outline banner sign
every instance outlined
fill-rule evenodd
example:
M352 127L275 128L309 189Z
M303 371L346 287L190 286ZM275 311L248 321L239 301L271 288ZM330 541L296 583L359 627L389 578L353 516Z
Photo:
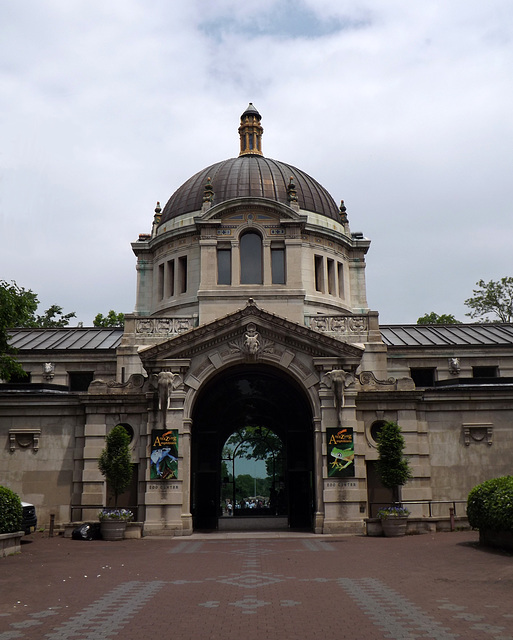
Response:
M326 428L328 464L328 477L355 477L354 454L354 445L353 428L347 427L341 428Z
M178 429L171 430L152 430L150 476L151 480L161 479L162 480L178 479Z

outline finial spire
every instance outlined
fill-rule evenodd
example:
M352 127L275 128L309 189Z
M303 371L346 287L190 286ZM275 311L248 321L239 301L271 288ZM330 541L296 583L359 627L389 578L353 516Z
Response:
M263 128L260 123L261 117L259 113L252 103L249 103L248 107L241 116L241 122L238 130L240 138L240 151L239 156L246 155L263 155L261 145L261 138L263 134Z

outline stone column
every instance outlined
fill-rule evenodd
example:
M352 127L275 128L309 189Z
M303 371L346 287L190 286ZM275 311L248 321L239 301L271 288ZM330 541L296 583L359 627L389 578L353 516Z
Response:
M319 534L323 534L324 518L323 481L322 434L322 426L320 418L314 418L313 422L314 434L314 466L315 488L315 503L314 526L314 533Z
M192 420L189 418L184 418L182 424L181 444L182 456L182 513L181 517L182 523L182 535L191 535L193 532L192 517L190 510L191 486L191 434Z
M97 414L89 414L86 419L86 423L84 429L84 445L82 454L83 460L81 501L80 502L83 508L80 517L81 521L88 520L97 520L99 508L105 505L106 495L106 487L105 480L98 468L98 460L102 450L105 448L105 439L107 430L105 422L105 416ZM73 517L77 517L76 513Z
M270 241L264 240L262 244L262 249L263 253L262 257L263 279L263 285L271 285L272 283L271 253L271 246Z

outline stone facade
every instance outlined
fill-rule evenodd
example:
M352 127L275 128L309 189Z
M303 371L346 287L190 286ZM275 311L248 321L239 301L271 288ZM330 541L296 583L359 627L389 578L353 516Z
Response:
M123 423L130 434L135 477L123 504L137 509L137 518L151 534L190 535L194 529L218 527L223 442L235 429L248 426L271 428L283 441L287 459L282 483L289 526L305 527L317 533L359 532L377 504L391 499L375 479L376 435L383 420L395 420L402 426L413 475L402 492L415 516L448 515L447 501L464 500L472 486L487 478L508 473L513 445L510 374L513 330L506 328L494 342L441 335L428 341L421 328L380 327L377 312L367 307L364 265L370 242L360 234L351 233L344 203L338 208L318 183L295 168L263 158L260 117L252 105L241 117L241 157L209 168L213 178L193 177L173 195L163 212L158 204L150 231L132 245L137 261L137 296L134 314L127 315L124 330L82 329L40 330L13 330L13 345L20 346L19 359L32 377L30 385L0 384L1 481L37 506L42 525L55 513L57 524L96 518L96 511L110 499L97 462L109 429ZM178 434L177 478L150 478L152 432L175 429ZM344 429L354 435L353 474L334 475L327 434ZM257 150L249 151L253 135L258 137Z

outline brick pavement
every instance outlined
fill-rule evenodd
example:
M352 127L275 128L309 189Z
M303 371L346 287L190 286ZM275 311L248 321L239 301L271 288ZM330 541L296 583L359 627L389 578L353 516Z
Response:
M99 640L119 637L125 640L148 638L275 640L331 638L361 640L412 638L513 640L513 556L480 549L474 531L410 536L398 539L301 535L197 535L187 538L127 540L121 542L87 541L31 536L19 555L0 560L0 639Z

